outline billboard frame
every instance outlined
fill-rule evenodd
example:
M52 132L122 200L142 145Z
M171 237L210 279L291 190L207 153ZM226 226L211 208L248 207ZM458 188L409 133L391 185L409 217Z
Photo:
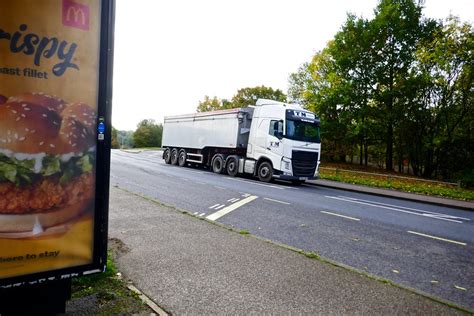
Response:
M30 285L50 284L56 281L67 280L73 277L91 274L105 271L107 260L108 216L109 197L111 137L112 90L115 12L115 0L101 0L100 25L98 98L98 106L97 111L98 123L102 122L105 126L105 130L102 134L104 138L97 140L96 161L96 182L94 218L93 261L89 264L47 271L0 279L0 297L10 289L24 287Z

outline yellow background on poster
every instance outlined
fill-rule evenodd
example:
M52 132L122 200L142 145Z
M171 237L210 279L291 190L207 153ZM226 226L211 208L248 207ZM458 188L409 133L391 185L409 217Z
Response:
M76 103L86 104L93 113L97 113L99 66L100 18L101 0L16 0L0 2L0 11L2 15L0 22L0 100L16 101L16 96L27 94L29 98L40 95L53 96L64 101L64 107ZM93 201L89 201L86 208L80 215L62 220L50 227L35 228L30 231L0 231L0 279L93 263L94 217ZM0 154L21 157L22 153L15 153L1 141L13 139L13 134L4 130L0 127ZM13 214L0 209L0 227L5 228L14 216L22 217L18 212ZM87 170L93 178L92 186L95 193L95 165L92 170ZM0 176L0 202L7 199L2 190L2 179ZM58 209L48 209L44 214L53 214ZM36 210L27 215L34 217L40 211ZM9 102L2 101L0 107L6 107ZM96 133L88 131L88 137ZM89 149L88 155L96 152ZM33 148L28 153L36 152ZM67 154L55 152L56 155Z

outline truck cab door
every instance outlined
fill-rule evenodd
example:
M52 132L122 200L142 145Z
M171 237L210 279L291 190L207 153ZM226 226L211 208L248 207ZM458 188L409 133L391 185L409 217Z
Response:
M266 151L268 156L272 161L275 168L279 170L281 159L283 156L284 150L282 141L283 141L283 120L270 120L268 133L266 139Z

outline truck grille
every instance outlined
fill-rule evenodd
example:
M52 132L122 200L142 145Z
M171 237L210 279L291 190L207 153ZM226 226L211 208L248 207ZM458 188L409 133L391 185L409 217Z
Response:
M298 151L292 151L292 161L293 175L299 177L313 177L316 169L318 158L318 152Z

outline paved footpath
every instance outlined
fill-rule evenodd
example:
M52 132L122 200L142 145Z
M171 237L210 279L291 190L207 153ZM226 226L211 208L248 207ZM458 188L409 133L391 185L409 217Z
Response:
M119 270L139 289L165 310L173 314L292 314L457 314L461 312L410 291L377 281L355 272L310 258L296 252L251 236L240 234L183 213L179 210L159 204L117 188L111 188L109 237L121 244L117 260Z

